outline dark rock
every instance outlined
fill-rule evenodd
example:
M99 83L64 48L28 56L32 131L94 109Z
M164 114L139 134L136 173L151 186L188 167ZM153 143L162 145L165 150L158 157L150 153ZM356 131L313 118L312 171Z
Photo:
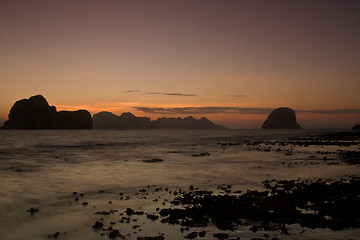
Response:
M165 117L152 121L152 128L157 129L227 129L224 127L216 125L206 118L204 117L198 120L190 116L183 119L181 118L165 118Z
M34 214L39 212L39 208L29 208L31 209L27 210L31 215L35 215Z
M301 227L316 228L329 228L333 230L338 230L351 227L360 228L360 223L359 219L360 213L360 178L356 177L352 177L349 179L344 179L337 181L324 181L320 179L316 182L311 182L299 180L283 181L279 181L273 180L264 182L271 192L267 191L262 192L258 191L247 191L241 195L234 196L226 195L219 195L215 196L209 194L199 195L195 192L188 192L178 196L174 200L185 206L185 209L161 209L160 214L163 218L160 222L191 227L204 226L211 221L219 230L234 230L238 226L244 224L241 219L243 219L253 222L261 222L261 224L250 228L253 231L263 230L268 231L279 230L284 234L290 234L285 224L293 224L298 223ZM302 212L309 210L316 213Z
M206 152L198 154L193 154L190 156L199 157L210 156L210 153Z
M92 129L92 122L91 115L88 111L84 110L79 110L75 111L63 111L57 112L55 120L55 123L53 128L58 129Z
M135 211L130 208L127 208L125 212L126 214L130 216L133 215L142 215L145 213L142 211Z
M104 211L100 211L102 212L97 212L94 214L105 215L110 215L110 212Z
M219 239L225 239L229 238L229 234L219 233L215 234L213 236Z
M154 237L137 237L137 240L164 240L166 239L162 236L158 236Z
M163 162L163 160L162 159L154 158L153 159L147 160L143 160L143 162L150 163Z
M153 214L148 214L147 217L148 218L154 221L158 219L160 217Z
M278 108L272 111L266 120L263 124L262 129L299 129L302 127L297 123L296 119L296 116L295 111L289 108L281 107L283 108Z
M198 236L201 237L205 237L206 233L205 231L202 231L198 233Z
M111 231L108 236L110 236L108 237L114 239L118 237L123 238L125 238L125 236L121 235L119 230L112 229L109 231Z
M355 124L352 128L352 130L358 130L356 131L360 130L360 124Z
M197 238L198 234L198 232L192 232L190 233L186 236L183 238L192 239Z
M104 226L102 222L96 221L94 225L93 224L93 228L98 229L103 228L103 226Z
M49 235L48 238L52 238L57 239L60 234L61 233L57 232L56 233Z
M29 99L23 99L16 102L11 109L9 114L9 118L4 124L5 129L92 129L92 121L91 116L89 112L85 110L80 110L72 112L64 111L57 112L55 106L50 106L44 97L40 95L30 97Z

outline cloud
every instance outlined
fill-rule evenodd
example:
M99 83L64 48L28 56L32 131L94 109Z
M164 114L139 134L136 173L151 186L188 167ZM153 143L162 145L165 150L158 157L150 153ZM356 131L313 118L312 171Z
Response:
M158 95L173 96L184 96L186 97L197 96L193 94L177 93L166 93L154 92L150 92L148 93L143 93L146 94Z
M173 108L169 108L149 107L134 107L136 110L148 113L165 114L209 114L226 113L249 114L267 114L269 113L274 109L270 108L253 108L231 107L193 107Z
M154 92L143 92L139 90L128 90L124 92L131 93L138 93L142 94L157 95L174 96L191 97L196 96L198 96L194 94L180 93L170 93Z
M229 95L229 97L234 97L239 98L240 97L244 97L247 95L239 94L237 95Z
M142 92L139 90L128 90L124 92L131 93Z
M162 114L216 114L220 113L225 114L269 114L275 108L256 108L234 107L175 107L171 108L153 107L134 107L136 110L147 113ZM360 114L360 109L336 109L334 110L295 110L296 113L304 113L325 114Z
M360 114L360 109L336 109L332 110L296 110L296 112L301 113L307 113L324 114Z

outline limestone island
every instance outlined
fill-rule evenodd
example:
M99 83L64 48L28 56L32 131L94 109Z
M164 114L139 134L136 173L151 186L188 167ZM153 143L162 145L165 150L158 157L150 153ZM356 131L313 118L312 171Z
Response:
M8 116L9 120L5 121L3 128L6 129L92 129L92 123L91 114L87 110L69 111L57 111L55 106L50 106L45 98L41 95L31 96L29 99L23 99L16 102L12 107Z
M137 117L130 112L124 113L118 116L110 112L105 112L105 111L93 115L93 125L94 129L228 129L222 126L216 125L205 117L203 117L200 119L196 119L190 116L183 118L167 118L163 117L156 120L150 120L150 118L144 117Z
M301 129L301 126L297 123L295 111L292 109L286 107L282 107L274 110L270 113L268 117L265 121L262 126L262 129Z

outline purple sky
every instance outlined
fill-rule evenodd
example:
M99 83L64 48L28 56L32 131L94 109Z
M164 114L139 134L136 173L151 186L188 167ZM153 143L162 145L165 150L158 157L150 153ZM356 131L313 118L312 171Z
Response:
M360 1L255 1L214 1L208 0L174 1L68 0L34 0L30 1L1 0L0 7L0 118L5 119L14 101L41 93L51 104L63 109L87 108L93 114L104 109L119 114L128 110L138 115L156 118L159 114L139 111L140 108L225 107L270 109L285 106L300 110L298 116L310 126L327 119L326 125L351 125L360 120L360 113L323 112L311 113L310 110L360 109ZM205 116L232 127L257 127L265 116L222 112Z

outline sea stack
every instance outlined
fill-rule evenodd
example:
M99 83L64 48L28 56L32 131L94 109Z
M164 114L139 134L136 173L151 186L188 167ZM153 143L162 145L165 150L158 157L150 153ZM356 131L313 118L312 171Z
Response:
M63 111L57 112L56 107L49 105L47 101L44 97L40 95L30 97L29 99L23 99L16 102L11 109L9 114L9 118L4 124L4 129L92 129L92 120L91 115L88 111L84 110L72 111Z
M262 129L299 129L302 127L297 123L295 111L292 109L286 107L282 107L276 109L271 112L266 120L262 125Z

